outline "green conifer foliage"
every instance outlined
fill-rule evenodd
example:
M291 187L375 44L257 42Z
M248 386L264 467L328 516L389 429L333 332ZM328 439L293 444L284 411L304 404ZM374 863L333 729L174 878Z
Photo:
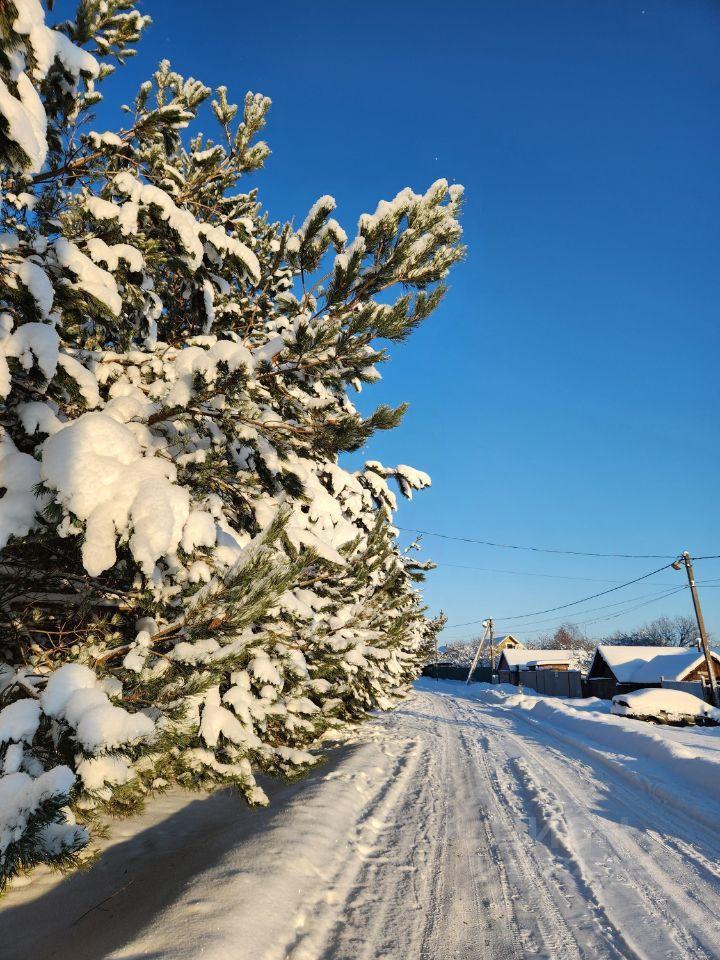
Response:
M38 0L3 0L0 10L0 625L0 878L40 861L73 862L95 819L105 812L130 812L154 791L176 783L198 788L234 783L253 805L267 802L254 777L261 771L295 776L317 759L312 750L323 734L397 702L418 673L442 621L427 620L417 585L428 567L397 547L392 520L396 502L389 480L407 497L431 482L422 471L370 462L354 473L341 466L340 456L399 423L405 409L382 406L364 418L352 404L351 393L376 380L389 343L401 341L438 306L450 267L463 256L458 219L462 189L439 180L421 195L406 189L361 218L351 241L333 216L335 200L322 196L298 226L270 221L255 190L243 191L242 175L260 169L270 152L261 137L271 101L249 92L241 104L162 63L127 108L125 127L113 132L93 131L91 111L107 78L127 59L150 21L126 0L81 0L75 18L52 29ZM214 126L209 137L196 131L197 111L208 102Z

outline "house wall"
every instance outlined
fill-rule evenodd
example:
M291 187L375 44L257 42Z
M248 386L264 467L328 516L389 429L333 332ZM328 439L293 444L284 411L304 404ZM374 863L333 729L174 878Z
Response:
M602 656L596 652L591 665L588 675L588 679L601 678L610 679L616 682L615 676L610 668Z
M616 694L629 693L642 689L661 688L661 683L618 683L615 678L597 677L593 677L586 680L587 696L597 697L600 699L612 699Z
M593 696L603 699L610 699L618 693L626 693L641 689L654 688L670 684L661 682L649 683L618 683L612 670L602 656L596 651L583 687L586 696ZM701 662L697 667L682 677L682 681L698 683L708 680L708 671L705 663ZM712 657L716 667L716 674L720 678L720 660L716 657Z
M657 682L617 683L617 693L627 693L645 689L656 689L661 688L663 684L659 681Z
M696 682L703 681L701 680L709 681L709 674L707 665L703 660L696 668L681 678L683 681ZM715 677L720 676L720 664L713 658Z
M544 663L540 662L535 666L530 667L529 669L561 671L566 671L570 669L570 663ZM519 668L515 666L510 667L504 655L502 653L497 662L497 668L498 672L504 671L508 671L515 674Z
M515 649L522 646L520 642L514 639L509 639L503 641L496 645L496 650L511 649Z
M599 676L589 677L585 682L583 690L584 696L591 697L596 697L600 699L612 699L614 695L618 692L618 685L613 676L611 678Z
M503 654L501 654L497 662L497 666L498 674L501 672L509 672L510 670L508 663Z
M590 667L584 686L584 695L590 697L596 697L600 699L611 699L618 691L617 680L604 659L596 652Z

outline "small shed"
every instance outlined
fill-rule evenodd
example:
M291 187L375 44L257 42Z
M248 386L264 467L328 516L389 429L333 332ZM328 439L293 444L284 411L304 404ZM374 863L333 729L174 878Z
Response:
M567 671L576 668L581 652L563 649L547 649L507 648L502 651L498 665L498 678L500 683L511 683L517 685L519 681L520 670L537 670Z
M660 687L665 682L700 682L709 680L707 666L703 653L695 647L639 646L599 645L589 671L587 681L589 695L610 699L617 694L644 688ZM717 675L720 674L720 656L715 652L711 652Z

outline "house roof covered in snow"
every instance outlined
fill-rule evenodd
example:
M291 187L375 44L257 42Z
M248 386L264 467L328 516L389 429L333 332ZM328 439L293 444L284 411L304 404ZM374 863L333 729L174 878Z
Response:
M496 648L504 648L508 644L512 645L515 644L522 648L523 646L519 640L511 634L500 636L494 637L494 644Z
M533 665L558 663L565 664L572 663L582 655L581 651L562 649L548 649L506 648L502 651L502 655L511 670Z
M620 683L659 683L661 679L679 681L704 660L704 655L696 648L649 646L627 646L599 645L598 651ZM720 658L713 652L714 659L720 664Z

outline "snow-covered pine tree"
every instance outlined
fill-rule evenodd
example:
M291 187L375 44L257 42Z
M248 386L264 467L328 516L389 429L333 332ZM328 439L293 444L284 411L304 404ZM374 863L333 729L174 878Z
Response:
M377 379L385 341L400 342L438 305L449 268L462 256L458 215L462 189L439 180L420 196L407 189L362 218L351 242L333 217L334 199L321 196L299 226L270 222L254 191L237 189L243 175L261 168L270 150L259 138L270 103L249 92L242 107L163 63L127 109L127 125L116 133L90 129L99 86L128 56L149 21L127 0L81 0L74 19L49 28L39 0L3 0L0 4L0 499L0 883L36 861L72 861L100 813L130 811L150 793L172 783L202 788L235 783L252 804L266 801L253 776L258 771L295 775L315 759L308 751L325 732L395 702L418 672L439 624L426 618L417 586L424 566L395 544L393 479L406 497L429 483L428 475L403 465L390 469L372 460L356 473L339 466L339 456L398 423L404 411L383 406L364 419L347 393ZM188 131L209 100L214 136Z

